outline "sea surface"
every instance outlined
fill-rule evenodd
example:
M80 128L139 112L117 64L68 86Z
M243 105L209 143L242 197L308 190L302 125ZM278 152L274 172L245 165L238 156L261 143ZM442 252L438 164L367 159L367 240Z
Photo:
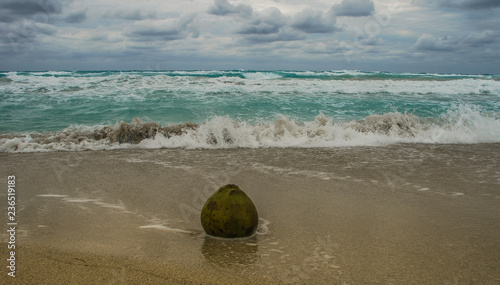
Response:
M35 72L0 72L0 152L25 152L130 148L213 148L324 147L375 146L402 143L453 144L500 143L500 75L425 74L351 71L250 71L246 70L210 71L151 71L57 71Z
M500 75L421 74L349 71L198 71L0 72L0 184L6 185L8 177L14 175L17 182L16 206L22 219L17 232L20 244L29 245L30 250L19 250L20 262L29 269L19 276L28 285L34 280L74 280L76 275L101 280L131 280L130 276L168 282L200 283L196 275L220 284L227 278L243 278L247 283L334 284L499 284L500 278L500 82ZM227 184L236 184L252 199L259 213L259 228L252 238L231 240L214 239L204 234L199 217L203 204L216 189ZM51 268L54 260L66 261L63 267ZM232 279L227 284L243 284Z

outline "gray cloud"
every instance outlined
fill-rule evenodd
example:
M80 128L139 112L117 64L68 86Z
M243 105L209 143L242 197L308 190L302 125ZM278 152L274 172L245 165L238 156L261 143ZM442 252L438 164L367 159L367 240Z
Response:
M57 34L57 30L53 25L41 23L37 23L35 24L36 28L36 32L45 35L53 35Z
M273 7L265 10L260 13L254 13L251 18L244 22L236 31L237 34L243 35L243 41L249 43L264 43L280 41L290 41L302 38L296 33L292 33L287 26L287 18L283 15L279 9Z
M337 40L333 40L329 41L309 44L304 48L304 52L306 52L312 54L338 54L347 52L349 49L345 43L346 42L341 42Z
M153 12L147 13L144 12L139 9L129 10L118 9L112 13L107 14L108 17L126 20L136 21L140 20L151 19L155 19L157 14Z
M279 25L279 23L262 21L263 20L256 20L258 21L254 21L248 25L246 25L240 28L236 33L248 35L255 34L261 34L265 35L269 34L278 33L283 25Z
M192 25L195 19L195 14L186 14L176 19L171 19L155 21L149 20L136 23L129 28L125 33L125 35L136 41L169 41L181 39L188 37L190 35L193 37L198 37L199 33L196 26Z
M466 44L468 44L474 46L482 46L486 44L490 44L496 42L496 39L500 37L500 33L491 31L482 31L484 32L476 33L472 33L465 37L464 42Z
M174 27L165 28L149 27L136 27L126 34L128 36L132 38L137 41L169 41L181 39L186 37L182 33L182 31Z
M389 70L438 72L499 73L500 32L498 32L500 0L411 0L417 9L404 5L391 11L390 24L379 20L373 0L338 0L334 1L322 0L307 1L289 0L260 1L224 0L211 0L205 5L193 5L191 1L173 1L149 0L147 7L132 0L113 1L120 4L110 7L106 1L42 0L0 0L0 70L51 69L142 69L146 64L160 63L163 68L177 68L182 69L245 68L340 69ZM376 17L357 18L371 15ZM428 56L437 53L438 57Z
M374 4L372 0L344 0L339 4L333 5L332 8L336 16L349 16L353 17L368 16L372 15L374 11Z
M244 36L243 41L248 43L267 43L276 42L297 41L307 39L307 33L329 33L338 29L335 25L335 17L331 18L323 17L322 12L318 10L306 9L292 17L288 17L282 14L278 8L272 7L258 13L254 13L251 18L236 30L236 33Z
M481 10L482 11L500 8L500 1L496 0L412 0L413 5L429 5L442 8L448 8L475 11Z
M279 34L284 27L289 27L307 33L330 33L340 29L335 26L336 22L336 16L330 12L323 15L322 11L307 8L290 18L282 14L280 10L275 7L271 7L259 12L255 12L251 6L240 4L236 6L229 3L228 0L214 0L214 4L209 8L208 13L215 15L223 16L231 14L244 16L244 22L236 31L237 34L248 35L258 35ZM271 39L287 39L291 40L297 38L301 38L304 36L294 37L280 35L266 38Z
M414 46L415 49L421 51L444 51L467 50L468 52L472 52L474 48L480 48L484 46L493 44L497 42L497 38L500 36L500 32L488 31L481 32L473 32L467 35L456 38L451 37L447 36L440 38L436 38L435 36L428 34L424 34L420 36Z
M49 14L57 14L62 11L61 6L58 1L50 1L28 0L6 0L0 4L0 8L7 10L15 16L28 16L32 15L36 13L43 12Z
M53 25L41 23L37 23L30 21L25 21L20 24L10 24L0 23L0 44L7 48L2 52L5 54L21 54L25 51L30 50L37 42L37 40L44 36L51 36L57 34L57 29Z
M306 38L305 34L295 32L288 29L283 29L276 33L260 34L250 34L245 36L244 40L245 42L256 43L268 43L282 41L291 41L302 40Z
M251 6L246 5L242 4L235 6L229 3L228 0L214 0L214 4L213 5L209 7L208 12L210 14L222 16L230 14L239 14L248 16L252 14L253 10Z
M48 1L32 0L3 0L0 4L0 22L13 23L11 22L22 21L28 18L30 18L38 14L48 15L59 14L62 12L62 7L60 3L56 1L46 0Z
M64 21L67 23L73 24L80 23L84 22L86 19L86 11L78 11L80 12L75 12L70 14L64 18Z
M71 14L66 17L63 16L63 5L67 4L67 0L3 0L0 4L0 19L1 29L6 31L0 37L0 43L3 43L11 47L6 52L13 54L21 53L26 50L29 50L34 44L38 44L38 40L46 36L50 36L54 35L58 32L57 28L53 25L55 21L61 21L71 23L75 23L82 20L82 13Z
M237 33L242 34L269 34L278 33L282 27L284 27L287 23L286 19L279 9L275 8L270 8L258 15L255 15L251 21L243 24L237 31Z
M448 0L437 0L438 4L439 4L446 7L451 7L465 9L487 9L496 8L500 7L500 1L496 0L452 0L454 1Z
M359 40L359 41L362 45L369 46L375 46L379 45L383 43L383 40L380 38L373 36L369 36L371 37L364 38Z
M432 35L428 34L422 34L418 39L414 46L416 50L423 51L452 51L457 49L457 41L449 37L437 38Z
M335 26L336 20L334 16L323 17L322 12L318 10L306 9L301 12L295 15L292 20L291 26L296 29L300 30L307 33L330 33L334 31L339 30L339 28Z
M251 17L245 18L242 24L235 32L243 37L243 41L253 43L275 42L282 41L295 41L307 38L307 34L314 33L331 33L340 29L336 25L336 17L328 12L324 14L320 10L308 9L307 8L291 17L283 15L278 8L272 7L258 12L254 12Z

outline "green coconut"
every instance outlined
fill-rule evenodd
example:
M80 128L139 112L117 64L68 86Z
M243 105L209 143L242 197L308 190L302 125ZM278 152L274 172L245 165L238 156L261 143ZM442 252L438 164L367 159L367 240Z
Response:
M255 206L251 199L237 186L233 184L229 184L220 188L208 198L203 207L201 213L201 223L204 230L208 235L227 238L248 237L254 234L258 225L258 214Z

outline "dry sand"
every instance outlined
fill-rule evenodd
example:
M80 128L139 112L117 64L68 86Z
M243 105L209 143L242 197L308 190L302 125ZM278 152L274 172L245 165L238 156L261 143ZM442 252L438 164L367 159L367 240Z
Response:
M500 144L476 145L398 145L394 146L321 149L143 150L130 150L12 154L0 153L0 183L7 189L7 175L16 175L16 278L9 277L5 265L0 280L2 284L281 284L499 284L500 277ZM261 219L257 236L243 240L217 240L204 235L199 220L199 211L206 198L219 187L229 183L237 184L254 200ZM8 235L4 230L0 252L4 261L9 257ZM5 228L7 221L7 193L6 189L0 195Z

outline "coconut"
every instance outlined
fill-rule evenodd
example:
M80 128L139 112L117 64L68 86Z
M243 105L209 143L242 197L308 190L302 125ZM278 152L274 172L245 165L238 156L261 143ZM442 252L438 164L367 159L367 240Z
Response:
M229 184L220 188L208 198L203 207L201 213L201 223L204 230L208 235L219 237L227 238L248 237L254 234L258 225L258 214L255 206L251 199L237 186L233 184Z

